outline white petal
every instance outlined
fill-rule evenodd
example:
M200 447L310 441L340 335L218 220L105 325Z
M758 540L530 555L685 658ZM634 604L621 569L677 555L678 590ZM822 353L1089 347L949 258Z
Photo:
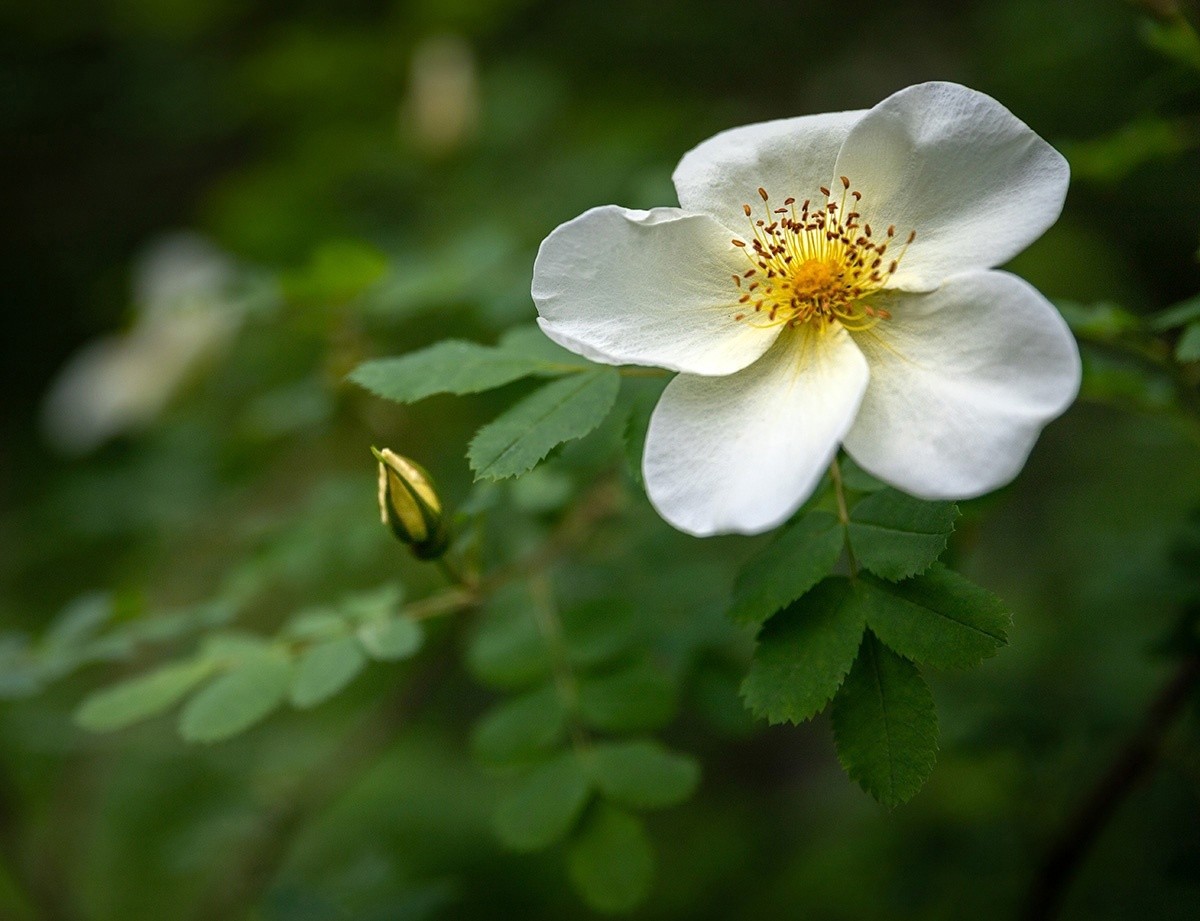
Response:
M667 386L650 420L643 465L649 499L662 516L676 528L700 537L725 532L760 533L785 521L813 491L851 425L867 384L868 365L848 335L840 327L816 332L805 328L785 332L759 361L737 374L719 379L680 375Z
M1020 471L1042 427L1065 410L1076 396L1081 378L1078 348L1062 317L1029 283L1003 272L986 270L957 276L933 293L899 295L890 307L894 315L868 333L855 335L871 366L871 380L856 422L845 441L846 449L864 469L892 485L923 498L971 498L1006 484Z
M902 260L891 285L911 290L931 290L952 274L1000 265L1032 243L1058 218L1068 188L1069 166L1062 156L993 98L951 83L926 83L902 90L873 107L848 133L834 171L834 178L846 176L863 197L856 209L877 229L895 224L898 244L914 229L918 237Z
M764 330L733 319L745 310L732 277L750 265L744 252L732 245L730 232L711 218L666 208L640 212L607 205L589 211L555 229L543 242L534 265L532 292L543 330L554 342L601 363L650 365L702 375L724 375L742 369L763 354L777 335L777 330Z
M749 229L742 205L749 202L757 211L763 204L756 190L761 187L767 190L775 207L789 196L801 200L818 198L820 187L828 183L839 150L850 129L866 112L861 110L796 117L754 124L724 131L703 142L684 155L672 176L681 205L685 210L709 214L734 231L744 233Z

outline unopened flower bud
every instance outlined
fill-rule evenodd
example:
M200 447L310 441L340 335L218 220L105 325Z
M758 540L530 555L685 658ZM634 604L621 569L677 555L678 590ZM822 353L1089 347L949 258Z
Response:
M378 497L382 522L390 527L397 539L411 546L413 554L419 559L427 560L439 558L447 548L448 536L444 521L442 506L428 473L416 463L387 449L379 450L371 448L379 463L379 480Z

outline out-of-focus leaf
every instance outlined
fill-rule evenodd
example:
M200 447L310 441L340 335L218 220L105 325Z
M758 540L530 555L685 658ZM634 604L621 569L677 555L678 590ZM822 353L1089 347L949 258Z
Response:
M875 574L891 580L904 579L923 571L933 564L945 549L959 512L954 502L936 502L919 500L890 487L865 498L851 510L848 536L858 563Z
M862 602L846 578L832 577L827 579L772 619L763 627L750 669L742 686L742 696L751 711L773 723L787 722L798 723L814 717L835 693L853 664L863 634L865 619Z
M533 608L534 603L523 583L515 583L499 590L486 604L484 615L467 649L467 662L473 673L483 682L500 688L517 688L527 686L547 676L551 670L546 646L538 627Z
M346 636L318 643L307 650L298 658L290 691L290 698L293 705L299 708L312 707L334 696L353 680L366 664L367 658L359 641L355 637Z
M598 600L571 607L563 611L561 615L564 648L569 664L576 668L587 669L603 665L617 658L632 648L637 639L637 621L633 605L623 599L612 598Z
M1149 327L1156 332L1163 332L1200 320L1200 295L1197 295L1151 316L1148 322Z
M620 376L613 368L603 368L580 373L548 384L520 401L494 421L480 429L470 443L468 459L477 478L499 479L519 475L531 469L559 444L582 437L597 427L612 409L620 384Z
M1054 304L1074 332L1081 336L1095 339L1108 340L1116 339L1128 333L1135 332L1141 328L1141 322L1139 318L1116 304L1105 302L1093 304L1083 304L1073 301L1055 300Z
M560 840L568 834L587 802L592 786L576 752L567 751L533 769L511 793L501 800L495 814L495 824L499 838L509 848L519 851L532 851L544 848Z
M834 515L824 511L812 511L782 531L769 544L747 562L736 581L730 615L736 622L744 624L760 624L808 591L830 573L842 552L844 537L839 521Z
M267 716L284 701L292 680L293 666L291 658L282 650L269 648L243 657L239 663L196 693L185 705L180 715L179 730L185 740L193 742L215 742L229 738L249 728Z
M832 710L833 726L839 759L849 775L877 800L890 807L900 804L914 796L930 774L936 761L938 730L933 697L915 665L888 649L868 632L853 668L835 697Z
M483 716L474 729L472 737L473 752L481 761L497 764L504 764L525 760L551 747L563 737L566 724L566 713L554 687L546 686L538 690L500 704Z
M403 615L385 619L363 624L357 631L357 636L363 647L372 658L385 661L395 661L408 658L414 655L421 646L423 635L418 621Z
M639 809L661 808L678 804L688 799L694 792L700 777L699 765L693 758L672 752L655 741L634 741L621 743L598 744L590 751L590 768L596 784L606 796L622 804Z
M925 574L899 583L890 583L864 576L858 581L868 624L880 640L903 656L939 668L965 668L977 665L982 659L993 655L1005 644L1011 618L1005 606L996 597L959 574L940 565L936 565Z
M1200 322L1194 322L1187 326L1176 345L1175 354L1176 360L1182 363L1200 361Z
M1084 141L1065 141L1059 145L1070 163L1073 178L1101 182L1117 182L1145 164L1176 157L1195 143L1185 126L1179 122L1147 114L1107 135Z
M210 660L198 659L169 665L157 670L102 689L88 696L74 714L76 722L85 729L97 732L119 729L162 713L178 702L197 685L212 673L215 664Z
M571 843L568 853L568 870L571 881L584 900L596 911L607 913L623 913L637 906L646 897L653 877L654 865L653 853L643 825L637 818L604 803L599 803L588 814L580 831Z
M314 251L308 265L283 276L281 283L285 296L292 301L339 304L351 300L382 279L388 271L387 257L363 242L347 240L333 240L321 244Z
M613 732L632 732L659 728L669 722L675 710L675 689L671 679L647 663L638 663L608 675L581 679L579 683L579 712L584 721L593 728Z

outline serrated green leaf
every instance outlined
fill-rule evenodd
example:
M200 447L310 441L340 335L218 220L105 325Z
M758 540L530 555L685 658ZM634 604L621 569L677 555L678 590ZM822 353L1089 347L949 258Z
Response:
M996 653L1007 641L1006 637L1011 618L1004 604L993 595L957 573L937 564L924 574L903 582L891 583L865 576L858 580L868 624L881 641L905 657L938 668L967 668Z
M771 619L762 629L750 669L742 685L742 696L751 711L773 724L783 722L800 723L815 716L835 693L855 660L865 625L865 617L860 600L844 577L830 577Z
M467 650L467 662L473 674L483 682L501 688L522 688L545 678L550 672L551 668L546 646L535 617L532 599L525 584L518 582L502 588L488 600L483 616Z
M232 669L203 688L188 701L180 714L179 731L184 739L191 742L214 742L229 738L247 729L267 716L284 701L292 679L293 665L291 658L281 650L268 648L245 656Z
M612 409L620 384L620 376L613 368L602 368L574 375L548 384L520 401L494 421L480 429L470 443L467 459L477 478L501 479L522 474L531 469L559 444L583 437L599 425Z
M659 728L669 722L675 710L675 688L670 678L647 663L638 663L608 675L580 679L578 705L581 718L591 728L614 732L632 732Z
M359 641L350 635L318 643L304 652L297 661L290 691L290 699L293 705L299 708L312 707L334 696L353 680L367 663L367 658Z
M102 689L88 696L75 713L75 721L83 728L96 732L116 730L162 713L183 698L188 692L211 674L215 664L209 660L199 660L170 664L155 671Z
M917 792L931 773L936 760L938 731L936 713L931 693L916 666L887 648L868 631L854 666L834 700L832 718L838 756L848 774L883 805L894 806L907 801Z
M848 456L844 456L839 462L839 469L844 486L848 489L855 492L869 493L878 491L887 487L884 483L866 471L852 458Z
M653 852L642 823L636 817L603 803L599 803L588 814L581 829L572 842L567 854L568 874L576 890L592 909L605 913L624 913L637 906L648 894L654 871Z
M429 347L400 357L374 360L361 364L349 375L349 379L379 396L404 403L415 402L435 394L469 394L496 388L528 376L557 376L589 368L587 364L577 358L571 362L549 360L536 354L529 342L522 340L518 349L497 348L466 341L446 340Z
M506 764L526 760L543 752L558 742L565 733L566 713L554 687L546 686L528 694L502 703L484 715L476 725L472 735L472 747L476 756L482 761L494 764Z
M1181 363L1200 361L1200 322L1193 322L1186 328L1176 344L1175 353L1176 360Z
M421 645L423 637L421 628L418 622L409 617L403 615L364 624L357 630L357 636L363 647L372 658L385 661L397 661L411 657L417 652Z
M597 744L591 751L589 766L597 786L608 797L624 805L640 809L661 808L676 805L688 799L695 790L700 778L699 764L693 758L670 751L660 744L652 741L635 741L620 743Z
M955 503L918 500L894 489L889 488L862 499L851 511L848 532L850 543L859 564L875 574L891 580L905 579L927 569L944 551L959 513Z
M832 571L842 551L844 536L838 519L827 511L812 511L781 531L773 541L748 561L737 578L730 615L735 622L748 625L760 624L808 591Z
M501 842L515 851L532 851L544 848L560 840L568 834L586 805L591 789L591 783L577 755L572 751L568 751L536 767L525 777L517 788L499 802L495 815L495 826Z

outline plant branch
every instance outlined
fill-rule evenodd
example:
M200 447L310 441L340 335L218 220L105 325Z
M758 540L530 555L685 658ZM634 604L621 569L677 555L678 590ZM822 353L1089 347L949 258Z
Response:
M1028 895L1023 916L1026 921L1048 921L1057 915L1070 883L1098 838L1121 805L1157 762L1164 737L1200 682L1200 656L1192 655L1185 660L1150 705L1139 729L1123 748L1080 806L1059 837L1048 851L1037 871Z

